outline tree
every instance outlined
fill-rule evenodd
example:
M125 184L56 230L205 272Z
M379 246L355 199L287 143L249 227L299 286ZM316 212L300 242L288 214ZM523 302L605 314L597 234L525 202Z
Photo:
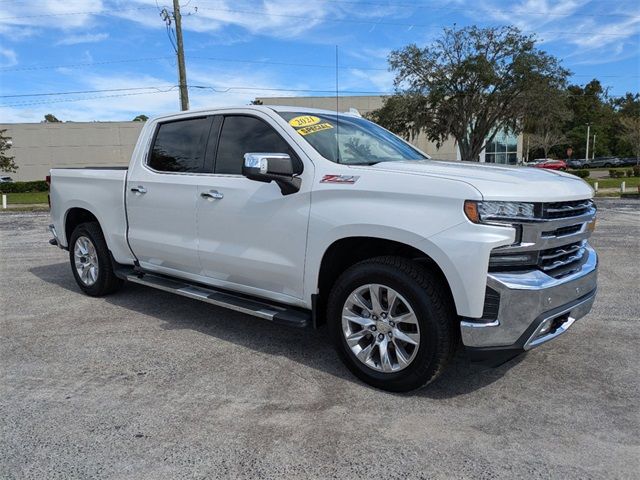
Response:
M12 144L10 136L6 136L5 134L7 130L2 128L0 131L0 171L9 172L16 172L18 168L14 161L14 157L7 155L8 150L10 149Z
M549 153L552 148L556 146L566 144L567 138L561 133L553 129L549 129L538 133L531 134L529 137L529 147L533 149L541 149L544 154L544 158L549 158Z
M50 113L44 115L44 121L47 123L60 123L61 121L54 115Z
M446 28L438 39L428 47L420 48L414 44L392 52L389 57L390 69L395 72L396 95L387 99L382 109L392 109L395 115L402 111L406 115L401 130L396 132L408 136L424 131L430 140L440 145L451 135L456 139L463 159L476 161L487 142L491 142L499 130L515 132L521 131L531 90L542 84L555 88L564 88L569 71L561 67L556 58L536 48L535 37L524 35L515 27L500 27L482 28L471 26L462 29ZM425 100L417 102L423 107L418 111L400 106L404 100L415 102L420 96ZM375 112L378 117L388 116L383 112Z
M640 117L638 116L633 117L629 116L625 116L620 119L623 129L623 139L631 145L634 154L636 158L636 164L640 165Z
M143 122L147 121L149 117L143 114L141 114L137 116L131 121L138 122Z
M527 103L527 112L524 123L524 129L528 134L528 149L543 150L543 158L549 158L550 152L555 146L566 145L567 139L562 130L563 126L572 118L572 114L568 107L568 96L567 92L543 83L533 87ZM559 157L563 157L565 153L561 151ZM528 151L524 154L528 157Z

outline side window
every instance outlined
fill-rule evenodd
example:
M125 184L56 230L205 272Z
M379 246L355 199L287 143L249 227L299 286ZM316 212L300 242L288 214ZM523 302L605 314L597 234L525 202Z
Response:
M215 173L226 174L241 174L245 153L255 152L274 153L288 153L294 161L299 161L288 143L283 140L271 126L258 118L246 116L227 116L224 120L218 146L215 167Z
M148 165L155 170L165 172L200 172L204 171L205 150L211 119L206 118L193 118L160 124L148 161Z

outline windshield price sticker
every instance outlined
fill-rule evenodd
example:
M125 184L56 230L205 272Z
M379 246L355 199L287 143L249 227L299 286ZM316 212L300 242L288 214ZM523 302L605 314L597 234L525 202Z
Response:
M300 127L297 131L299 134L304 136L321 131L334 128L331 124L327 123L320 123L322 124L313 125L301 128Z
M322 120L315 116L307 115L302 116L298 116L289 120L289 123L292 127L297 128L304 127L317 124Z

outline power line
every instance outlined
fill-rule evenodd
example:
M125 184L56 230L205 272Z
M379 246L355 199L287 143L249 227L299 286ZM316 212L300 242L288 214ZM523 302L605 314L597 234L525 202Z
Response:
M46 93L24 94L4 95L0 95L0 98L11 98L26 97L49 96L74 95L75 94L101 93L110 92L117 92L137 90L156 90L162 92L169 91L177 86L173 85L172 86L158 87L136 87L126 88L110 89L90 90Z
M162 87L136 87L120 89L87 90L83 91L69 92L40 93L29 95L19 95L16 97L27 97L64 95L98 93L119 92L131 92L129 93L120 93L112 95L87 97L71 99L52 99L5 104L1 104L0 107L11 107L82 101L103 98L111 98L150 94L165 93L177 89L178 85ZM259 92L315 93L316 94L327 94L335 97L335 89L330 88L326 89L279 88L273 87L239 86L227 86L189 85L189 90L208 90L217 93L225 94L234 91ZM378 95L385 96L392 95L396 92L388 91L365 91L345 90L340 92L341 96L356 95ZM580 97L585 95L579 94L567 94L568 97ZM17 96L1 96L4 98L14 98ZM137 90L155 90L153 91L137 92ZM529 98L541 95L528 95Z
M41 105L59 103L63 103L83 101L96 99L113 98L153 94L166 93L171 90L163 91L159 90L159 91L144 92L124 93L120 94L96 96L86 97L74 99L61 99L40 101L30 102L24 102L9 104L0 104L0 108L3 107L21 107L35 105Z
M138 63L161 60L174 59L175 55L167 55L169 56L150 57L146 57L130 59L119 59L91 62L49 65L32 65L20 67L0 67L0 72L25 71L44 70L62 68L79 68L124 63ZM240 59L235 59L190 55L186 57L189 60L206 60L216 62L221 62L283 66L293 67L314 68L335 69L335 65L310 63L285 62L279 61ZM640 77L638 74L609 74L605 75L597 74L572 74L573 77L623 78L635 78ZM357 65L342 64L337 67L341 70L387 71L389 71L389 68L377 67L369 67Z
M434 25L414 23L388 22L384 22L373 20L341 19L318 17L311 17L286 14L279 14L257 10L253 11L203 7L199 7L199 10L219 11L223 12L234 13L248 14L298 19L309 21L318 21L338 23L363 24L378 26L393 26L415 28L443 28L448 27L445 25ZM525 33L553 34L564 35L575 35L584 36L583 32L550 31L520 30ZM630 35L626 34L620 33L591 32L588 33L592 36L621 36L626 37Z
M484 9L444 6L436 6L427 4L405 3L391 3L368 1L328 0L323 0L327 3L331 3L339 5L362 5L388 7L396 7L420 9L469 12L474 11L480 13L499 13L507 15L521 14L522 15L537 15L547 17L590 17L594 18L609 17L640 18L640 15L631 14L620 12L584 13L577 12L569 13L561 13L511 9L494 9L488 8ZM73 15L113 15L112 13L101 11L87 11L83 12L52 13L7 17L0 17L0 20L6 20L47 17ZM121 11L129 11L153 9L153 7L131 7L118 10ZM0 0L0 3L32 3L34 0L26 0L22 2L15 0ZM618 2L611 2L608 4L618 6ZM234 11L240 13L244 12L229 9L224 11ZM269 15L277 16L278 15L269 13ZM214 10L211 8L205 8L209 10Z
M286 14L280 14L256 10L251 11L219 8L203 7L199 7L200 10L204 10L233 13L288 18L310 21L318 21L338 23L359 24L363 24L377 26L391 26L413 28L443 28L447 25L434 25L415 23L389 22L384 22L377 20L342 19L319 17L311 17ZM56 13L9 17L0 17L0 20L9 20L76 15L120 16L109 12L99 11L86 11L84 12L74 12ZM584 36L584 32L552 31L522 30L523 33L529 33L567 35L573 35ZM628 34L620 33L599 32L589 31L590 36L605 36L628 37ZM135 8L128 8L119 10L120 12L125 11L134 11L156 9L153 7L139 7Z

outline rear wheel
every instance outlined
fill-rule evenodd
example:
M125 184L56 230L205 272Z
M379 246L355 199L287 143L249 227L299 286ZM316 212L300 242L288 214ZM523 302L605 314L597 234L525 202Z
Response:
M603 166L606 168L611 168L614 166L610 163L607 163Z
M429 383L438 377L453 354L457 336L453 327L455 315L449 298L437 277L414 262L398 257L378 257L355 265L343 273L333 287L328 302L328 323L337 351L348 368L360 379L375 387L392 391L408 391Z
M98 222L89 222L78 225L71 235L69 245L69 254L72 271L79 287L87 294L93 296L103 296L114 292L122 286L123 281L115 276L107 245Z

